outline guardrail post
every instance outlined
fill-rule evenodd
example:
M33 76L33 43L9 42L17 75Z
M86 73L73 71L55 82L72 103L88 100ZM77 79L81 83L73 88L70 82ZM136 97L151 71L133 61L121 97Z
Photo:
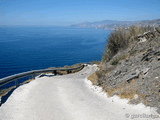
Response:
M36 75L34 73L32 76L32 79L35 79Z
M57 75L57 71L55 69L53 72L54 75Z
M16 78L15 83L16 89L18 86L18 80Z
M71 70L67 70L67 74L71 73Z

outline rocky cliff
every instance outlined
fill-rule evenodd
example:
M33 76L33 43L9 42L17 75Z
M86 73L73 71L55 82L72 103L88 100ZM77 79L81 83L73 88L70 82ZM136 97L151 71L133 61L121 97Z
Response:
M92 84L100 86L107 92L108 96L110 96L117 95L121 97L129 100L129 103L134 104L142 103L148 106L155 107L156 107L158 112L160 113L160 35L159 28L157 28L157 31L150 31L135 37L134 36L135 40L130 43L126 49L119 50L109 61L102 60L101 64L100 65L100 70L90 76L89 75L89 79L94 83ZM145 35L148 34L148 37Z

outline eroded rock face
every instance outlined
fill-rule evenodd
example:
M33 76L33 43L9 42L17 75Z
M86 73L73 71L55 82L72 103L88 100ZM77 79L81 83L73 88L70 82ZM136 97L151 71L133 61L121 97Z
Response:
M127 98L130 99L130 103L136 104L141 102L148 106L159 108L157 110L160 114L160 37L158 37L151 40L143 42L136 42L131 45L128 49L120 52L111 59L113 59L119 56L126 54L127 57L124 59L119 61L117 65L114 65L114 69L109 71L107 70L107 66L111 66L111 62L106 63L102 63L102 67L103 71L101 69L102 75L103 76L100 76L98 80L100 84L111 96L114 95L118 95L123 98ZM131 52L132 51L137 51L133 54L130 54ZM134 97L136 95L139 97Z

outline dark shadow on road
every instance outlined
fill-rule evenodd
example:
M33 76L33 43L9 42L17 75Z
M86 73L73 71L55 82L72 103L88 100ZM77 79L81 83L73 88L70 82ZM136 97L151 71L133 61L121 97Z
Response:
M5 103L13 92L16 88L12 88L14 89L11 89L8 93L1 97L0 106Z

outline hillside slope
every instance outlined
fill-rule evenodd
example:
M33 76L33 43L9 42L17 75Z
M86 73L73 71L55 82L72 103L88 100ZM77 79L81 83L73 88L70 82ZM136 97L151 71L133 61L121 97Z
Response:
M146 32L142 35L137 36L139 37L134 37L134 40L131 42L129 42L127 47L122 49L118 49L110 59L105 58L109 53L107 48L100 66L100 70L91 75L89 78L93 83L94 84L100 86L107 92L108 96L118 95L122 98L124 98L128 99L130 103L135 104L142 103L148 106L155 107L157 108L157 112L159 112L160 114L160 33L157 31L152 31L150 35L148 33L148 37L144 35L148 32ZM114 45L112 40L112 43L110 41L108 44L113 45L111 49L115 50ZM129 37L133 38L133 35ZM111 46L109 45L106 46L109 47ZM157 30L159 29L158 27Z

